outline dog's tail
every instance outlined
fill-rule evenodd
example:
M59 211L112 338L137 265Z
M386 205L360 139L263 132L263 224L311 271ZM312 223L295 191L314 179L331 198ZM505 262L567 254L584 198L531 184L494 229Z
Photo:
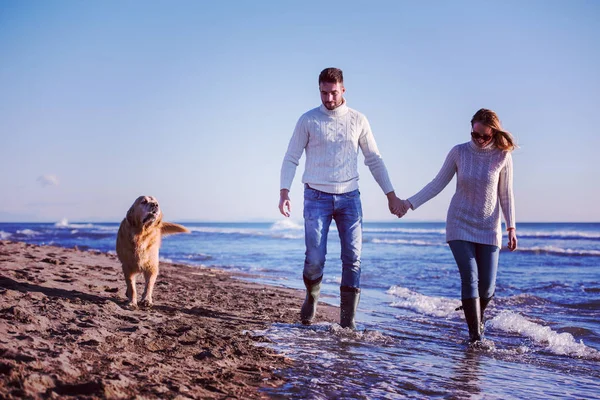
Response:
M161 225L161 232L162 236L167 235L179 233L187 233L191 232L185 227L181 225L175 223L163 222Z

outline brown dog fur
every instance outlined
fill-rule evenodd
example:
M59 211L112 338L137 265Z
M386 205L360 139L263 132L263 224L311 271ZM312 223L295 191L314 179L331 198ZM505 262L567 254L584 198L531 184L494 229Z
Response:
M126 295L129 301L128 305L133 308L137 307L136 277L139 273L143 273L146 285L141 301L142 306L149 307L153 304L152 298L154 286L159 272L159 251L162 236L177 233L189 233L188 229L181 225L162 221L163 216L157 201L153 196L139 196L128 211L126 217L120 224L116 242L116 250L118 258L121 261L127 287Z

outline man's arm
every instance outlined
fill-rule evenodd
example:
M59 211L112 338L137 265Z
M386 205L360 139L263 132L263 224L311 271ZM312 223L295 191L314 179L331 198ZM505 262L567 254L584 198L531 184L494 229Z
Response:
M280 176L280 194L279 209L282 215L289 217L291 212L291 201L289 197L289 190L292 184L299 161L308 142L308 132L306 129L303 116L298 121L295 128L282 164Z
M365 162L374 178L386 195L394 191L394 189L390 179L384 162L380 154L376 143L367 119L363 115L362 131L359 138L359 146L365 158Z

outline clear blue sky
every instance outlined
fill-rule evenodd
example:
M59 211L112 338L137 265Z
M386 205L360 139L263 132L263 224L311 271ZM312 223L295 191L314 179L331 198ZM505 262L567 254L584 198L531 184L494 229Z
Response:
M451 146L469 140L470 118L481 106L497 111L506 129L514 133L521 147L514 154L517 221L600 221L600 122L600 1L349 1L333 5L318 1L287 2L273 1L36 1L2 0L0 8L0 221L119 221L139 194L155 195L160 201L167 219L178 221L203 220L241 221L282 219L277 210L281 162L298 116L320 103L316 77L324 67L335 66L344 70L347 104L367 115L398 195L405 199L434 178ZM388 212L385 197L361 161L361 189L366 220L396 220ZM443 221L454 189L453 181L440 195L404 219ZM301 221L303 156L291 192L294 220Z

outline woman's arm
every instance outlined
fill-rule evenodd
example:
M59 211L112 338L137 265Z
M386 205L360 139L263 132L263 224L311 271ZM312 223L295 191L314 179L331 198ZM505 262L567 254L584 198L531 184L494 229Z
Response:
M498 187L498 194L508 233L508 248L513 252L517 247L516 225L515 216L514 197L513 188L513 167L512 156L508 152L505 166L500 173Z
M411 197L407 199L413 211L440 193L448 184L452 179L457 170L458 146L455 146L448 154L445 161L437 175L433 180L417 193Z

